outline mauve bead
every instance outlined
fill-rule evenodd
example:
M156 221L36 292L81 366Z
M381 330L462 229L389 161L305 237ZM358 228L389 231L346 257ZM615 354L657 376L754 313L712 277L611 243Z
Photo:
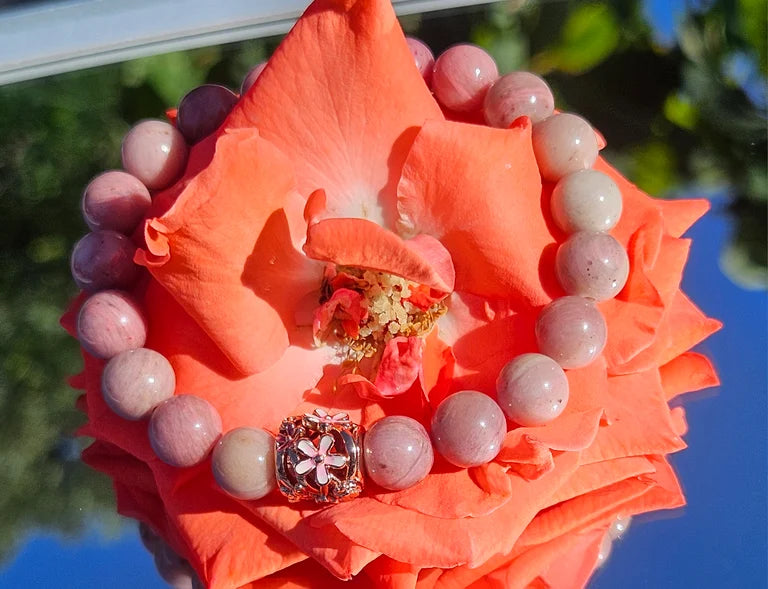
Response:
M430 48L422 41L416 38L410 37L406 37L407 44L413 56L416 65L426 84L430 85L432 78L432 72L434 67L435 61L434 55Z
M181 100L178 109L177 122L178 128L190 144L195 144L218 129L239 99L236 94L224 86L212 84L205 84L190 91Z
M161 403L153 412L149 424L149 439L154 452L163 462L176 467L189 467L202 462L208 455L221 434L222 428L221 418L215 408L204 399L191 395L177 395Z
M143 218L151 204L151 199L148 189L139 179L132 175L122 171L113 170L105 172L96 177L89 183L84 192L81 204L84 219L91 230L107 229L117 231L127 235L133 232L139 222Z
M434 461L434 454L428 433L418 421L406 416L387 416L378 421L366 432L364 440L364 463L368 475L377 485L390 490L400 490L408 488L423 480L429 473Z
M607 330L604 318L593 302L577 296L565 296L555 300L543 308L536 322L535 333L540 352L552 358L564 369L580 368L590 364L602 351L606 343Z
M220 487L229 494L239 499L254 500L262 498L276 488L275 457L275 438L263 429L240 427L229 432L221 438L214 448L212 458L212 470L215 478Z
M489 89L484 100L484 117L489 126L507 129L513 121L521 116L528 116L533 123L540 122L553 114L554 108L554 97L547 83L537 75L523 71L518 71L507 74L498 79Z
M138 278L139 268L133 261L136 248L130 239L116 231L108 230L99 230L88 234L79 240L73 249L71 257L71 270L74 281L80 289L91 292L113 288L123 289L128 287Z
M449 396L441 402L434 414L431 423L432 437L436 451L452 464L464 468L480 465L491 461L497 456L506 433L506 423L504 414L496 402L487 395L476 391L462 391Z
M151 554L155 554L160 547L164 542L148 525L143 522L139 522L138 530L141 541L144 546Z
M468 44L461 44L449 48L438 57L433 68L432 89L438 101L447 108L454 111L467 112L477 110L482 105L486 92L490 86L498 77L498 71L495 61L489 54L479 47Z
M196 575L190 564L184 559L177 554L163 541L154 554L154 563L159 574L163 579L167 583L174 589L194 589L194 585L193 580Z
M587 121L576 115L568 113L561 113L550 117L534 125L532 137L534 153L543 179L550 181L556 181L568 174L583 169L591 168L596 160L598 152L597 140L594 131Z
M266 61L259 63L252 68L251 68L242 81L240 90L241 96L246 94L253 85L267 65Z
M550 357L534 353L526 353L515 358L503 367L496 382L498 403L509 419L522 426L538 426L548 423L560 415L566 407L569 396L569 387L567 378L562 368Z
M555 264L556 274L561 285L568 294L586 297L601 301L615 297L625 285L629 270L629 261L625 250L617 240L608 233L576 232L558 248Z
M84 349L93 356L103 359L109 359L126 350L143 347L146 340L147 327L145 318L139 306L131 296L121 291L108 290L96 293L89 297L80 309L77 320L77 336Z
M188 147L182 134L173 126L165 122L157 120L146 120L135 125L124 137L121 150L123 167L145 184L148 189L155 190L165 189L176 181L183 171L186 164L188 153Z
M607 175L593 169L586 169L575 172L564 177L558 182L552 193L550 204L553 217L558 226L565 231L571 233L579 231L608 231L614 227L620 218L622 210L622 196L616 183Z
M106 403L115 413L128 420L137 420L145 418L155 407L173 395L176 383L174 370L166 358L158 352L144 347L119 353L109 361L102 372L101 385L102 395Z

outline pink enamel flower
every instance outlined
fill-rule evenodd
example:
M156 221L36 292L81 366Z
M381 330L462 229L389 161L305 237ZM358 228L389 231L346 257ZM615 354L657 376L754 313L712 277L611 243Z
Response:
M296 464L295 470L298 475L304 475L309 473L314 470L316 482L320 485L325 485L330 481L329 477L328 468L341 468L346 465L347 459L344 455L329 453L334 445L333 435L327 434L320 437L317 447L310 440L303 438L297 442L297 449L307 458L301 461Z

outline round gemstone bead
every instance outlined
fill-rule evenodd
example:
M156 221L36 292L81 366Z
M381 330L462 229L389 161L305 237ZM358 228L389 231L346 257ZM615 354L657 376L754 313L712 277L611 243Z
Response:
M554 108L554 97L547 83L537 75L523 71L508 73L500 78L489 88L484 101L484 114L486 122L491 126L501 128L508 128L514 120L522 116L528 116L533 123L540 122L553 114Z
M628 278L629 262L626 252L620 243L608 233L576 232L558 248L555 265L557 277L562 287L568 294L592 298L598 301L607 300L616 296L624 286Z
M84 192L81 204L84 219L92 231L103 229L113 230L127 235L131 233L146 213L151 203L151 199L148 189L139 179L125 172L114 170L105 172L96 177L89 183Z
M139 522L138 530L141 541L145 548L153 555L163 543L162 539L146 524L143 522Z
M251 88L267 65L266 61L258 64L251 68L244 78L240 88L241 96L246 94L250 88Z
M532 137L534 151L543 180L556 181L568 174L584 169L590 168L596 160L598 152L597 140L594 131L587 121L576 115L568 113L562 113L550 117L534 125Z
M603 316L592 301L576 296L566 296L555 300L543 308L536 322L535 333L540 352L552 358L564 369L580 368L589 364L601 353L605 345L607 334L606 324Z
M101 387L104 400L115 413L128 420L137 420L145 418L157 405L173 396L175 388L175 374L171 365L161 353L145 348L123 351L111 359L102 371Z
M275 441L271 434L261 429L242 427L230 431L220 439L214 449L212 457L212 470L215 478L220 487L229 494L239 499L250 500L260 499L276 488L275 457Z
M364 442L364 462L369 478L383 488L391 490L402 490L413 486L425 478L431 470L434 460L434 454L429 436L425 429L418 421L406 416L388 416L378 421L366 432Z
M154 562L158 573L167 584L174 589L194 589L195 586L194 581L196 574L188 562L177 554L163 541L154 553Z
M432 88L438 101L448 109L461 112L467 112L476 110L480 108L490 85L495 82L498 77L498 71L495 61L489 54L479 47L468 44L460 44L450 48L440 55L435 62L432 79Z
M416 65L426 84L430 85L432 78L432 74L435 63L434 55L430 48L421 40L411 37L406 37L407 44L413 56Z
M494 459L499 452L506 433L506 422L503 412L496 402L485 394L475 391L462 391L451 395L441 402L434 414L431 423L432 437L436 451L452 464L464 468L481 465Z
M158 190L166 188L176 181L183 171L186 164L188 153L188 148L183 136L176 128L165 122L157 120L146 120L137 124L126 134L122 144L122 157L123 167L142 182L151 190Z
M136 248L130 239L123 235L111 230L99 230L86 235L78 241L73 250L71 258L71 271L75 282L80 289L92 292L113 288L127 288L138 278L139 267L134 264L133 259Z
M82 346L89 354L102 359L109 359L123 351L143 347L146 339L147 328L145 318L138 305L130 295L120 291L108 290L95 293L87 299L81 308L77 320L77 336Z
M190 144L196 143L216 131L223 122L238 100L237 95L224 86L212 84L205 84L190 91L182 99L178 108L178 128Z
M222 428L221 418L215 408L204 399L191 395L177 395L161 403L153 412L149 424L149 439L154 452L163 462L176 467L189 467L202 462L208 455L221 434Z
M560 228L569 233L580 231L608 231L614 227L620 218L622 210L622 196L616 183L607 175L593 169L584 169L565 176L556 184L551 197L551 209L554 220Z
M566 407L569 396L569 387L567 378L561 366L549 357L541 354L527 353L517 357L504 366L497 380L497 400L507 417L521 426L538 426L548 423L560 415Z

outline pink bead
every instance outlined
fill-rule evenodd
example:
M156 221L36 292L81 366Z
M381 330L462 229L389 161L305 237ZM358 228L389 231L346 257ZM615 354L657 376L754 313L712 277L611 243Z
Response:
M166 122L155 120L147 120L137 124L126 134L122 144L122 157L123 167L145 184L148 189L155 190L163 189L174 183L181 175L186 164L188 153L188 148L183 136L176 128Z
M240 92L241 96L246 94L253 85L267 65L266 61L258 64L251 68L244 78L242 83Z
M134 254L136 249L132 241L122 234L109 230L100 230L88 234L79 240L73 249L71 257L71 271L75 282L80 289L91 292L113 288L126 288L133 284L139 274L139 268L133 261Z
M466 44L462 44L451 47L439 56L434 65L432 81L432 88L438 101L447 108L454 111L467 112L479 109L491 84L495 82L498 77L498 70L495 62L489 54L477 46Z
M148 525L143 522L139 522L138 531L139 529L139 535L142 543L148 552L154 555L164 542Z
M202 462L208 455L221 434L222 428L221 418L215 408L202 398L191 395L177 395L165 401L153 411L149 424L149 439L154 452L163 462L176 467L189 467Z
M556 184L551 197L551 209L554 220L560 228L569 233L580 231L608 231L614 227L620 218L622 210L622 196L616 183L607 175L593 169L584 169L565 176Z
M177 125L179 130L190 144L196 143L216 131L224 121L238 100L237 95L224 86L212 84L206 84L189 91L179 103Z
M111 359L102 371L101 387L104 400L115 413L128 420L137 420L145 418L158 405L173 395L176 383L174 370L166 358L157 352L145 348L123 351Z
M556 273L561 286L568 294L586 297L601 301L615 297L621 290L627 281L629 269L629 261L625 250L617 240L607 233L576 232L558 248L555 265Z
M514 120L522 116L528 116L533 123L540 122L553 114L554 108L554 97L547 83L541 78L529 72L521 71L507 74L498 79L489 89L484 100L484 117L489 126L507 129Z
M426 84L430 85L432 78L432 74L435 62L434 54L428 46L421 40L411 37L406 37L407 44L413 56L416 65Z
M96 293L87 299L81 308L77 320L77 335L82 346L89 354L102 359L109 359L123 351L143 347L146 339L147 328L144 316L139 306L129 294L120 291L108 290Z
M498 455L506 433L506 422L503 412L493 399L483 393L475 391L462 391L451 395L442 401L435 412L431 423L432 437L436 451L452 464L464 468L480 465L491 461Z
M229 432L221 438L214 449L212 457L212 470L215 478L220 487L229 494L239 499L254 500L262 498L276 488L275 457L275 439L266 430L244 427L240 427Z
M188 562L177 554L163 541L154 554L154 563L159 574L168 585L174 589L195 589L194 581L196 574Z
M541 354L530 353L520 355L504 366L497 380L497 401L509 419L522 426L538 426L548 423L560 415L566 407L569 396L569 387L567 378L561 367L549 357Z
M377 485L390 490L402 490L413 486L425 478L431 470L434 460L434 454L429 436L425 429L418 421L406 416L389 416L378 421L366 432L364 442L364 463L368 475Z
M606 342L607 330L604 318L592 301L576 296L566 296L555 300L543 308L537 320L535 330L539 351L555 360L564 369L580 368L589 364L602 352Z
M598 150L596 137L593 129L584 119L576 115L568 113L562 113L550 117L534 125L532 138L534 151L543 180L556 181L568 174L583 169L591 168L597 158Z
M151 197L145 185L135 177L123 171L107 171L94 178L85 189L81 203L83 216L90 229L94 231L101 229L110 229L127 235L133 232L139 222L143 218L151 204Z

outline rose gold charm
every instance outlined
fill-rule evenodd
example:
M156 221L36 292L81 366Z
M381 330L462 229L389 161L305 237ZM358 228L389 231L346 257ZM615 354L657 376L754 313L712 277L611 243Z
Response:
M276 437L276 471L278 487L291 503L305 499L321 503L336 503L353 499L363 490L363 480L361 469L361 443L363 428L350 421L346 413L330 415L321 409L316 409L314 413L284 419Z

